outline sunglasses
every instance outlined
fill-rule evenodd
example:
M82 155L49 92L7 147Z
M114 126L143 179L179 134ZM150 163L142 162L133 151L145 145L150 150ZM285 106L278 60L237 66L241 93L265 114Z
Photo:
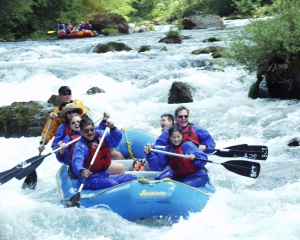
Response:
M82 131L86 134L88 134L90 131L92 133L96 130L93 128L88 128L90 129L85 129Z
M184 117L184 118L188 118L190 116L186 115L178 115L180 116L176 116L181 119Z
M68 111L67 114L74 114L79 112L76 110L72 110L74 111Z
M72 95L71 92L64 92L62 95L64 96L71 95Z
M74 122L71 122L72 125L75 125L77 122L79 125L80 121L81 120L78 120Z

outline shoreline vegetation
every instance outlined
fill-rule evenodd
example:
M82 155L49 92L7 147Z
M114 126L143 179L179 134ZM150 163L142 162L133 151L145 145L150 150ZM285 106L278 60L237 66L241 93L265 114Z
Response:
M205 1L197 0L162 0L158 3L154 0L110 0L109 4L104 0L50 0L46 1L26 0L5 0L0 2L0 13L2 17L0 20L0 37L2 41L29 40L39 39L47 37L47 32L56 30L57 23L61 20L65 22L73 21L77 27L82 21L86 21L96 13L116 13L122 15L128 23L133 23L137 25L141 25L146 22L150 22L150 24L163 23L161 22L176 24L188 16L202 14L204 13L218 15L224 19L251 18L262 17L269 13L276 2L281 2L281 0L209 0Z

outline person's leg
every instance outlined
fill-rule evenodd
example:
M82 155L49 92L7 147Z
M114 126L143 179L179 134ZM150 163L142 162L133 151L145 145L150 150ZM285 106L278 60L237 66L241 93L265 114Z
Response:
M108 171L109 175L119 174L123 174L125 173L125 169L124 165L117 163L113 163L113 160L110 166L109 165Z
M113 179L107 178L91 178L90 180L88 177L84 185L84 189L95 190L97 190L112 187L119 184L118 182Z
M113 175L109 176L109 178L119 183L119 184L122 183L134 180L138 179L136 178L138 177L132 174L116 174L118 175Z
M174 173L170 167L169 167L154 178L156 179L154 180L160 180L164 178L168 178L173 179L175 178Z
M111 149L110 152L111 158L115 159L116 160L124 160L125 159L121 152L116 151L115 149Z
M195 173L190 175L183 179L182 183L195 187L202 187L206 185L209 179L206 171L205 170L201 170Z

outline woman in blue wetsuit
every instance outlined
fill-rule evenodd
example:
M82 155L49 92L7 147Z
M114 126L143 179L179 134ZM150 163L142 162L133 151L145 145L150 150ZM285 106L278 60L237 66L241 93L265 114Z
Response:
M164 148L164 151L174 153L187 155L187 158L176 157L162 153L156 154L152 153L150 150L153 146L149 144L144 147L144 151L146 155L146 159L148 163L150 168L154 170L160 171L164 169L168 166L170 166L156 177L157 180L165 178L169 178L186 184L195 187L200 187L205 186L209 179L206 171L204 167L206 162L197 159L197 158L207 160L207 155L201 150L192 142L183 140L182 132L178 126L174 126L169 128L168 133L169 144Z

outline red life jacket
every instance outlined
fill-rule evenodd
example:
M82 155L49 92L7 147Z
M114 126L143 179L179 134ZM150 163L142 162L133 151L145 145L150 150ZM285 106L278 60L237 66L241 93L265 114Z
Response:
M105 140L104 140L102 144L91 169L89 170L93 173L97 173L97 172L105 170L110 166L111 162L111 157L109 153L109 149L107 144ZM96 151L98 146L98 144L92 143L89 147L89 153L88 157L84 162L84 167L88 169L90 166L90 164ZM99 143L102 137L99 137Z
M68 124L65 124L66 128L65 126L65 136L66 136L71 134L71 130Z
M193 129L193 124L189 123L182 131L183 140L187 140L191 141L198 146L201 144L200 140L195 132L194 127Z
M181 178L183 178L191 174L195 173L201 169L196 165L189 159L188 158L184 158L168 155L167 157L169 165L172 169L176 177ZM175 148L175 153L179 154L183 154L182 149L182 143L181 145ZM171 152L170 147L168 151Z

